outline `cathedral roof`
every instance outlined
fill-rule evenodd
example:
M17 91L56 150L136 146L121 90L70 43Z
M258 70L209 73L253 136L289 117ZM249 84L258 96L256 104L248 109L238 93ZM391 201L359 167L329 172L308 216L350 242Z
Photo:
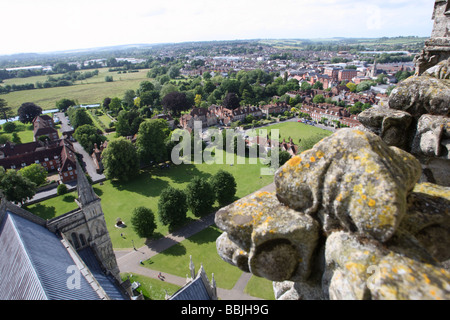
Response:
M58 237L43 226L11 212L7 210L0 222L0 268L1 272L0 293L0 300L99 300L100 297L82 274L71 254ZM73 275L74 282L69 281Z

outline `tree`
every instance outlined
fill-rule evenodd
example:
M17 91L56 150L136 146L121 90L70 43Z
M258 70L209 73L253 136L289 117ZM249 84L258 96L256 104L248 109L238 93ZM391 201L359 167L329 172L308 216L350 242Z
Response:
M174 79L180 75L180 69L175 66L172 66L169 70L168 74L171 79Z
M190 209L195 216L202 216L205 214L210 213L213 205L215 201L215 194L213 189L210 183L205 179L195 176L188 185L186 189L186 198L187 204Z
M11 133L15 131L16 129L16 124L13 122L6 122L3 126L3 128L4 132L9 133Z
M358 84L356 88L356 92L360 92L368 90L371 88L372 82L370 81L364 81L359 84Z
M168 138L170 131L167 124L167 121L162 119L153 119L141 123L139 128L137 137L136 142L136 146L139 157L144 163L148 163L151 161L159 162L167 160L167 154L165 142L166 138Z
M85 108L77 107L70 107L67 112L69 117L70 122L73 128L76 129L81 126L84 125L94 125L92 119L87 112L88 112Z
M218 201L220 206L226 205L232 202L236 193L236 189L237 185L234 176L230 173L224 170L220 170L210 178L210 182L212 187L215 194L215 197Z
M131 219L131 223L134 229L138 236L144 238L148 238L152 236L154 231L156 228L155 216L152 210L148 208L142 206L134 209L132 215Z
M234 93L228 93L225 97L223 101L224 108L225 107L229 109L235 109L239 107L240 105L240 100L238 96Z
M144 92L147 92L155 90L155 86L149 81L142 81L140 84L138 91L138 95L140 95Z
M311 90L312 86L308 82L304 81L304 83L303 81L300 87L302 91L306 91Z
M133 90L126 90L124 96L122 100L123 105L127 108L130 108L134 106L134 99L136 96L135 91Z
M185 93L173 91L164 96L162 100L162 107L163 105L165 112L169 111L174 115L180 115L181 111L189 110L190 106Z
M187 206L186 199L186 195L183 191L170 186L162 191L158 203L158 212L160 221L165 225L173 226L178 224L186 220Z
M102 160L104 168L104 174L107 179L116 179L122 181L127 181L139 173L139 162L135 147L131 142L123 137L117 139L110 142L102 154Z
M9 201L23 204L23 202L27 200L32 198L36 193L37 187L35 183L24 177L17 171L13 169L9 169L5 172L3 168L4 167L0 167L0 189L2 189L5 197Z
M200 107L200 105L202 101L202 96L200 94L196 94L195 97L195 99L194 99L196 107Z
M57 195L63 195L67 193L68 191L67 185L63 184L59 184L57 188Z
M319 94L317 95L315 95L313 99L313 103L317 104L322 103L326 102L325 101L325 99L323 95Z
M103 108L107 110L108 108L109 110L109 105L111 102L111 98L107 97L105 99L104 97L103 104Z
M42 165L34 163L19 170L19 172L23 177L28 179L32 182L36 184L36 186L38 186L43 185L46 181L47 176L47 172L45 168Z
M319 81L318 81L316 82L315 82L312 88L315 89L323 90L323 83Z
M128 111L124 110L120 110L117 120L115 124L116 132L119 136L131 136L135 135L138 131L140 125L144 120L137 111L133 110Z
M280 151L279 154L279 165L280 167L286 163L291 157L291 154L289 152L285 151Z
M75 104L77 103L73 100L64 98L56 102L56 106L59 110L60 111L65 112L69 107L77 105Z
M11 107L9 107L8 108L7 103L4 99L0 99L0 118L6 121L8 121L9 118L13 117L13 113Z
M352 82L348 82L346 85L348 89L352 92L355 92L356 90L356 86L357 86L356 84Z
M122 101L118 98L116 97L112 99L111 100L109 104L109 108L114 114L118 114L118 113L122 108Z
M20 108L18 110L19 121L23 123L31 123L35 117L39 116L42 112L42 108L31 102L27 102L22 104Z
M89 124L78 126L73 135L73 136L90 155L93 151L95 143L99 147L105 140L106 142L106 137L102 135L96 127Z

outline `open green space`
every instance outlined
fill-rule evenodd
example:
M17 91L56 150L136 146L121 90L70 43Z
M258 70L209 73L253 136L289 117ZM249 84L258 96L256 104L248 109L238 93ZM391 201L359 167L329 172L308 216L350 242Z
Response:
M210 281L213 273L217 287L225 289L232 289L243 272L222 260L218 254L216 248L216 239L222 232L215 225L207 228L193 236L175 245L153 257L143 262L145 267L161 272L184 277L188 274L190 276L189 264L191 256L195 267L196 274L202 264ZM268 300L274 299L272 286L272 282L263 278L252 276L245 290L246 294Z
M130 279L131 283L137 281L141 286L136 291L141 292L146 300L165 300L165 294L172 295L181 288L176 285L156 279L137 274L127 273L122 273L121 276L122 280Z
M190 275L189 266L191 255L195 268L196 275L202 264L210 281L213 273L214 278L218 287L231 290L242 273L239 269L223 261L218 254L216 248L216 239L222 233L217 227L212 226L203 230L191 237L175 245L153 257L143 262L145 267L158 271L182 277L186 277L187 274Z
M33 124L23 124L22 122L18 121L13 121L13 122L16 126L15 130L11 133L9 133L5 132L3 126L1 127L0 132L0 137L8 137L9 141L13 141L12 136L13 132L17 133L17 134L20 139L20 143L27 143L32 142L34 141L34 137ZM60 125L56 125L55 128L59 130L60 129ZM52 117L52 114L49 114L50 117ZM59 134L61 135L60 131Z
M1 98L8 102L8 106L12 108L13 112L16 112L23 102L33 102L45 110L55 109L56 102L64 98L76 100L79 104L92 104L101 103L107 97L118 97L122 98L126 90L137 90L141 81L148 80L147 75L148 69L139 70L138 72L117 74L117 72L109 72L107 68L99 69L99 74L91 78L80 81L76 81L74 85L65 87L61 87L16 91L1 95ZM10 79L3 81L7 84L35 83L37 81L44 81L48 78L45 76L40 76L21 79ZM113 82L105 82L105 76L113 76Z
M114 248L132 248L133 241L136 246L143 246L147 240L137 236L130 224L133 209L140 206L151 208L157 217L157 204L161 191L169 185L183 190L195 175L207 179L221 169L232 173L236 180L237 186L236 199L243 197L273 182L273 176L261 175L259 170L263 167L262 163L250 164L248 159L240 159L247 164L237 164L238 157L234 154L234 165L218 164L183 164L162 170L153 168L142 170L139 176L129 182L120 182L108 180L94 186L94 190L102 200L102 207L107 225L113 244ZM46 219L50 219L77 208L75 201L76 193L60 196L29 206L28 210ZM171 231L156 218L157 227L154 237L158 238L165 235ZM126 228L115 228L116 218L121 218L127 226ZM188 210L188 221L198 219ZM216 204L213 210L218 210L218 205Z
M297 146L302 139L306 139L317 136L323 137L331 135L333 133L330 131L324 130L320 128L302 123L296 122L291 122L287 122L279 123L272 125L266 127L256 128L252 131L247 131L248 136L256 136L259 132L259 130L267 130L267 133L274 129L278 129L279 133L280 143L285 139L287 143L291 137L293 141Z

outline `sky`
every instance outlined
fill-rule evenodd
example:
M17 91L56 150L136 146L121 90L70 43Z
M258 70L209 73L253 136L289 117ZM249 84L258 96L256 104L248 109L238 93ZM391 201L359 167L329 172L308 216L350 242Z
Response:
M0 0L0 54L43 52L90 48L115 45L136 44L171 43L195 41L261 39L292 39L344 37L372 38L377 37L412 36L430 37L433 23L431 19L435 0L243 0L79 0L75 1L61 0Z

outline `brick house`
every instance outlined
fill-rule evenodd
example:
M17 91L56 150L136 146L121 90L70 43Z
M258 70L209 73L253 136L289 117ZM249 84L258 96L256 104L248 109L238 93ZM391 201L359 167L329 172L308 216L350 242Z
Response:
M45 141L47 142L38 141L22 144L16 144L8 142L0 147L0 164L5 170L9 169L13 169L17 170L35 163L40 164L49 172L58 172L61 181L64 183L71 181L76 180L77 176L76 169L76 155L72 144L67 138L54 141Z
M205 128L214 125L218 123L217 116L213 113L212 113L210 109L202 108L193 108L189 114L186 114L180 117L180 126L185 129L192 130L194 129L194 121L202 121L202 128Z
M338 81L350 81L355 77L357 77L358 73L358 71L354 69L342 69L344 70L339 70L338 77Z
M285 102L278 102L271 104L260 107L261 112L265 115L267 116L272 114L276 114L283 113L290 110L290 106Z
M58 131L55 127L55 125L53 119L47 115L40 115L36 117L35 117L32 122L34 127L33 131L34 137L34 141L37 141L40 137L44 136L48 137L51 141L55 141L59 139L59 136Z

